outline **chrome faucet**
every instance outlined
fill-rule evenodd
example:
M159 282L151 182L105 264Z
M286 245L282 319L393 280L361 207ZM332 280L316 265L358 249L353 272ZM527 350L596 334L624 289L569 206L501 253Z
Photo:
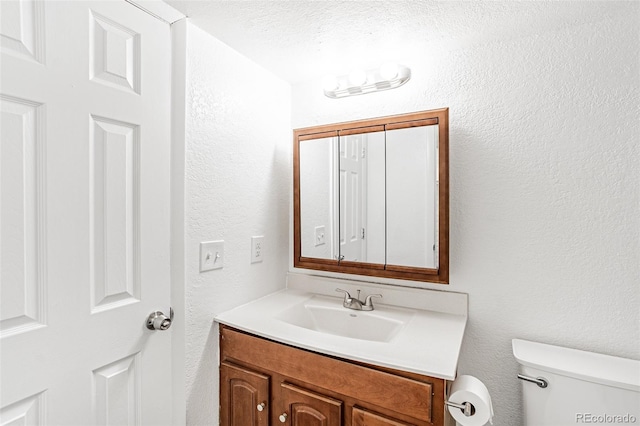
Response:
M359 300L360 294L360 290L357 290L357 297L353 298L347 291L337 288L336 287L336 292L340 292L344 293L344 297L343 306L348 309L364 311L370 311L374 310L372 298L377 297L381 298L384 297L380 294L373 294L367 296L364 302Z

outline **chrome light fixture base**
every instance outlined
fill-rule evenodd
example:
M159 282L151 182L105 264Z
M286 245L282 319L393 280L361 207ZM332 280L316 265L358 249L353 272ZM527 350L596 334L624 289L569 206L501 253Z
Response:
M408 67L401 65L395 65L396 72L389 72L389 64L385 64L381 68L371 69L364 72L357 72L358 77L365 73L366 78L362 84L354 84L353 74L329 78L329 83L325 82L324 95L333 99L370 93L385 90L393 89L401 86L411 79L411 71Z

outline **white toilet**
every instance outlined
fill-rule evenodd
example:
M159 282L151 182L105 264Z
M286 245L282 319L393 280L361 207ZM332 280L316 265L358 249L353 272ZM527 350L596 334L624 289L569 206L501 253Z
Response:
M513 353L520 365L519 377L522 382L523 408L524 424L528 426L557 426L586 424L609 425L640 425L640 361L616 357L517 339L512 340Z

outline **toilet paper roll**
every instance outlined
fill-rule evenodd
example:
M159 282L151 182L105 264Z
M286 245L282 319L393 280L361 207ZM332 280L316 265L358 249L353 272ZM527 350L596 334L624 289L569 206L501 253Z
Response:
M487 388L480 380L473 376L467 375L463 375L456 378L451 387L448 401L460 404L468 402L473 405L474 411L472 415L467 417L460 408L448 406L448 410L459 425L464 426L483 426L489 421L492 425L493 409L490 395Z

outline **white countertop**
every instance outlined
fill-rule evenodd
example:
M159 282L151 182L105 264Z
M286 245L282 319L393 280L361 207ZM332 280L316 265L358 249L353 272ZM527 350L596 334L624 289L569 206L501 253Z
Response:
M294 325L277 318L282 316L282 312L298 304L313 300L326 305L333 303L338 307L342 307L342 298L325 295L299 288L287 288L215 316L216 321L243 331L275 341L316 352L385 367L413 372L447 380L455 380L460 349L467 319L466 310L466 295L461 295L465 304L462 313L441 312L411 308L404 308L376 303L376 310L382 316L386 311L391 312L407 311L409 319L399 332L388 342L364 340L320 332ZM380 288L367 289L367 285L357 284L358 288L363 289L365 295L380 292ZM408 290L408 297L415 301L415 290ZM398 298L390 294L388 298L396 300ZM391 289L396 292L403 290Z

